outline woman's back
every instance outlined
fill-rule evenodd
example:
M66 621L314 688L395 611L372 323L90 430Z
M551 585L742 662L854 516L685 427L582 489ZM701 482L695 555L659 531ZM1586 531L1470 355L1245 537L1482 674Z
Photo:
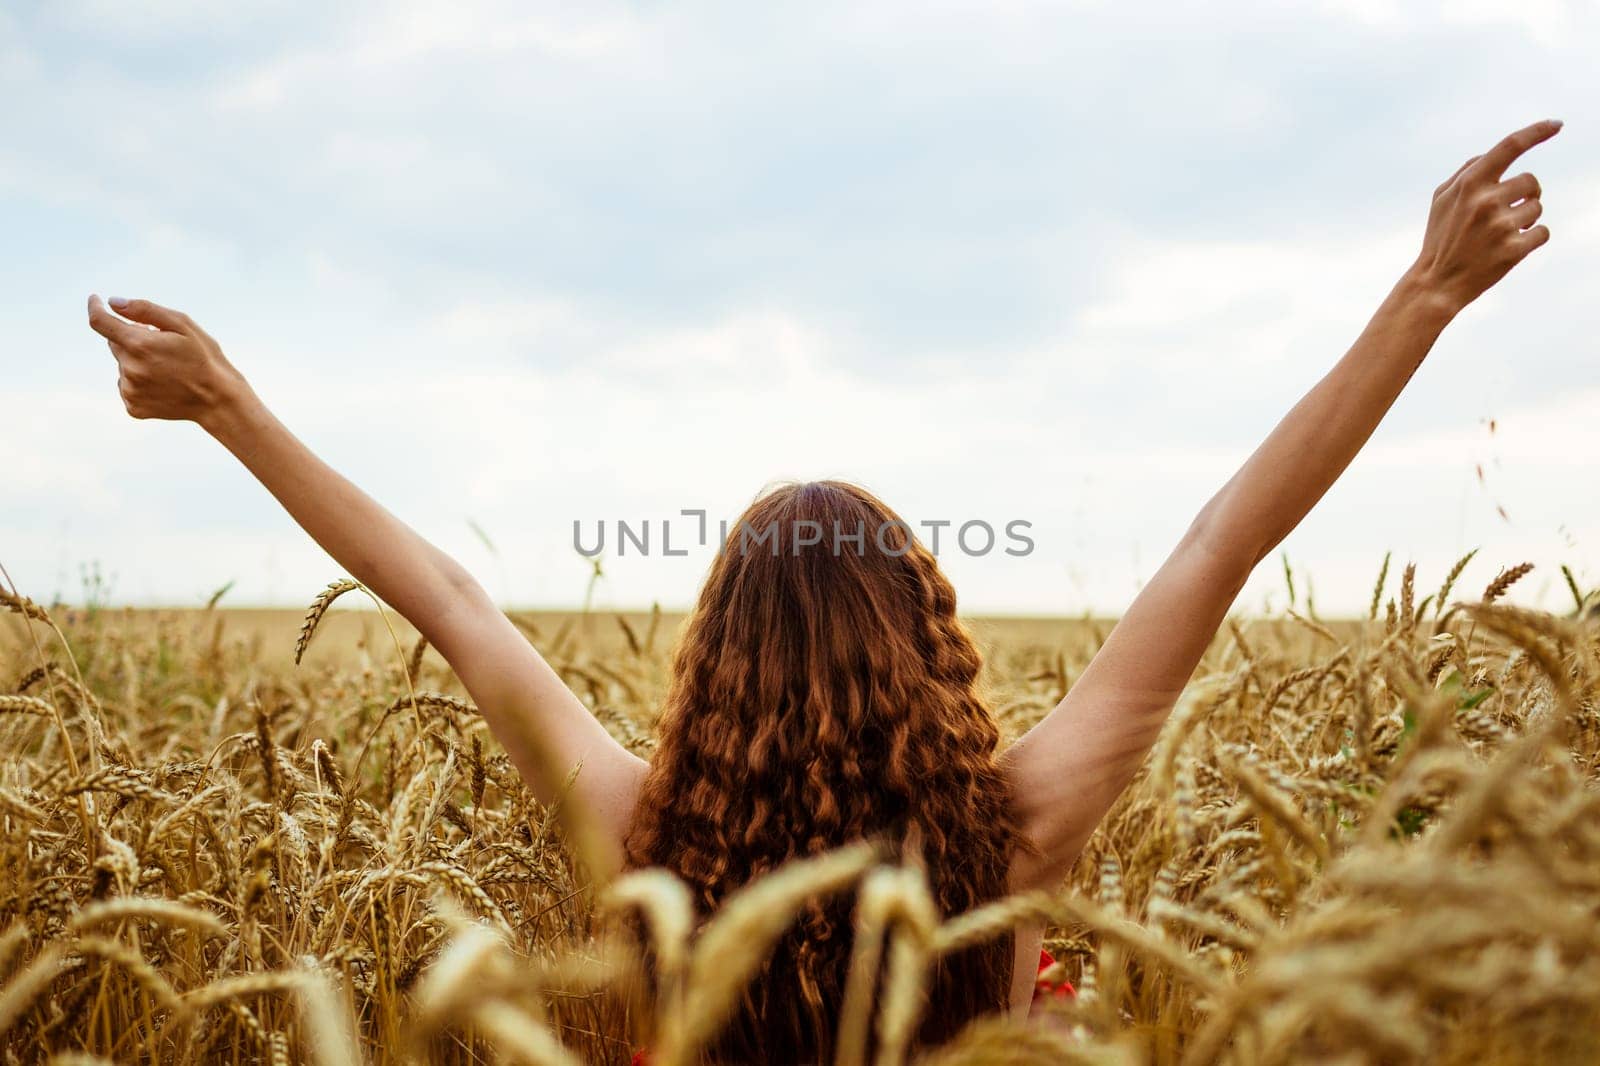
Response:
M955 594L931 555L892 511L862 489L835 481L781 487L756 501L728 536L681 640L654 758L642 784L626 849L631 865L665 867L685 880L704 914L741 885L787 861L868 837L925 864L937 906L947 917L1004 894L1018 834L1005 773L996 761L999 731L975 688L982 661L955 612ZM789 1049L799 1062L828 1057L850 950L853 898L846 895L814 903L776 949L724 1036L723 1056L737 1061ZM944 958L933 978L922 1036L941 1041L978 1013L1004 1009L1011 999L1012 947L1007 940Z

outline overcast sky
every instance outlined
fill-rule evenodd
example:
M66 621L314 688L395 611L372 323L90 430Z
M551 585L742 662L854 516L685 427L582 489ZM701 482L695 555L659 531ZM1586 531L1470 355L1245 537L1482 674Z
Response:
M1553 241L1453 324L1366 452L1285 547L1324 615L1364 609L1384 551L1417 563L1426 590L1465 549L1481 547L1466 584L1480 588L1502 563L1538 562L1521 600L1561 603L1560 563L1600 584L1600 371L1600 14L1578 0L1094 3L526 4L102 2L7 3L0 15L0 562L34 598L79 597L81 568L98 563L119 602L194 604L231 579L230 603L302 603L339 572L226 453L191 425L131 421L121 412L112 357L82 323L86 293L147 297L188 310L309 444L515 604L577 604L591 569L573 547L573 521L656 525L655 555L606 559L601 605L688 604L711 556L661 557L659 522L688 508L730 518L771 480L836 476L865 483L911 520L1031 522L1029 556L942 554L968 611L1120 612L1210 495L1307 387L1340 356L1416 251L1432 187L1504 132L1545 116L1566 119L1566 131L1526 159L1542 180ZM1240 607L1284 603L1282 566L1259 572Z

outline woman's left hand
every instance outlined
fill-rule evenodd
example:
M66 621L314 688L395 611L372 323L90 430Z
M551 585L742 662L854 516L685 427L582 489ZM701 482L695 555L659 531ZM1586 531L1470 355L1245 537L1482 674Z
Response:
M110 308L99 296L90 296L88 306L89 326L106 339L119 368L118 389L128 414L137 419L189 420L201 423L249 390L244 379L225 357L218 344L185 314L144 300L112 300Z
M1503 181L1504 172L1527 150L1555 136L1563 126L1559 120L1542 120L1506 136L1487 152L1468 160L1434 192L1421 253L1410 273L1442 301L1452 316L1505 276L1514 266L1549 239L1550 229L1538 223L1542 213L1541 186L1534 174L1525 172Z

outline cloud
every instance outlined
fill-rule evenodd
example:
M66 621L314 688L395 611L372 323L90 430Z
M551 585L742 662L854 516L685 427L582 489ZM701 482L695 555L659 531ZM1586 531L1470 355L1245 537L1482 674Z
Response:
M1547 49L1560 50L1573 47L1585 38L1582 30L1596 28L1593 7L1578 0L1536 0L1514 4L1501 3L1496 0L1330 0L1321 0L1323 9L1338 16L1351 19L1362 25L1389 31L1414 34L1440 24L1512 30L1526 35L1528 39Z
M191 431L124 422L106 376L106 354L81 327L82 294L109 288L183 305L205 323L294 427L381 498L519 601L577 602L589 571L570 549L571 518L736 510L772 478L840 475L866 481L911 516L1035 520L1040 552L1026 561L949 559L969 604L994 609L1120 609L1203 501L1351 340L1414 252L1432 185L1506 127L1554 111L1570 128L1536 158L1557 239L1452 328L1349 477L1287 546L1319 579L1328 608L1357 606L1385 548L1447 567L1460 544L1553 560L1592 545L1600 511L1570 486L1593 443L1573 398L1592 373L1592 351L1574 339L1600 330L1590 282L1600 261L1600 151L1593 146L1596 18L1578 4L1228 3L1134 11L1111 3L654 7L497 3L242 7L204 17L178 1L153 5L63 4L0 15L0 85L30 106L8 112L0 145L0 220L18 253L0 260L8 405L27 413L0 429L0 447L29 461L0 465L0 559L47 586L76 559L105 559L133 596L182 598L240 577L237 597L297 601L332 575L325 560L225 456ZM705 559L615 561L607 592L620 602L688 600ZM466 519L488 528L503 556L489 558Z

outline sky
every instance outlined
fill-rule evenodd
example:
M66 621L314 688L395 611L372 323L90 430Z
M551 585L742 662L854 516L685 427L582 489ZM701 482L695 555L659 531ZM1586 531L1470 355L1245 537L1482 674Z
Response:
M569 606L583 601L594 567L573 545L611 527L593 602L602 607L691 604L712 548L662 555L661 524L683 546L700 511L729 520L771 482L837 476L867 485L913 523L1028 524L1028 555L939 553L968 612L1119 613L1212 494L1305 390L1333 365L1416 254L1433 187L1507 131L1549 116L1567 128L1518 164L1539 174L1552 241L1453 323L1364 453L1282 548L1322 616L1364 612L1386 551L1431 591L1458 555L1480 549L1462 584L1478 589L1504 564L1537 563L1514 598L1553 607L1570 600L1558 567L1600 585L1600 376L1595 367L1600 314L1600 10L1577 0L970 3L243 3L7 0L0 16L0 559L34 599L105 597L116 603L196 605L230 581L226 603L300 605L341 572L224 450L193 425L131 421L120 408L111 356L83 322L88 292L150 298L191 313L297 435L514 605ZM1246 586L1240 609L1281 609L1288 597L1283 565L1273 559ZM617 521L654 526L653 554L615 555Z

